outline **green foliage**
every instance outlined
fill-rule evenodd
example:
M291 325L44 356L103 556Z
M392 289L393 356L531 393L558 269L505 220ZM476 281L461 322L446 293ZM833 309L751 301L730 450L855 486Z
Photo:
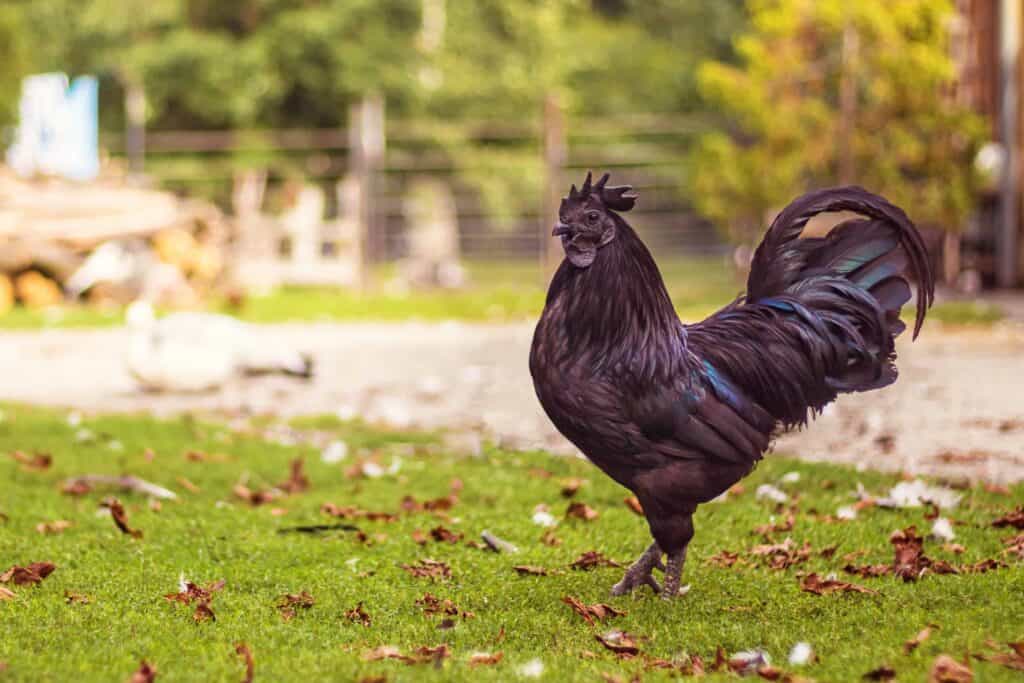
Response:
M741 66L710 60L700 68L700 87L711 105L721 108L731 119L731 129L704 135L692 159L693 197L699 209L725 227L734 242L749 242L757 237L771 214L803 190L854 181L881 193L906 208L918 223L953 230L959 229L973 202L972 159L986 131L980 119L948 95L956 73L949 52L949 25L954 7L948 0L866 0L852 4L843 0L750 0L751 30L736 41Z
M97 416L71 427L61 413L7 406L0 426L0 452L46 450L54 455L51 470L25 471L11 457L1 459L0 573L12 565L51 560L58 568L38 586L12 586L14 601L0 601L4 630L0 653L10 680L126 681L142 659L156 665L160 681L241 680L244 669L234 644L245 641L254 653L257 681L351 680L509 681L527 661L541 660L544 681L600 680L603 674L654 681L678 680L675 671L646 667L651 659L681 661L698 654L710 668L719 645L730 654L760 646L778 667L818 681L854 681L886 662L902 680L924 680L936 656L983 652L987 638L1002 642L1020 639L1024 564L1006 555L1009 567L982 574L926 575L910 584L892 577L859 579L841 573L845 554L858 551L857 564L891 563L890 532L912 524L927 529L926 508L895 510L868 508L852 523L827 523L820 517L848 503L858 483L879 494L897 481L895 476L768 457L745 483L747 492L699 509L684 581L693 587L686 596L669 605L645 590L624 598L607 595L623 569L570 570L567 565L585 551L597 550L622 563L636 557L650 542L646 524L622 503L626 492L582 459L486 448L480 457L459 457L429 438L325 420L302 423L348 443L350 455L339 464L327 465L309 445L287 446L217 424L186 418L165 421L133 416ZM953 555L931 539L924 541L928 556L961 565L999 556L1010 530L992 528L990 522L1024 494L1019 484L1006 496L971 487L953 513L964 555ZM757 485L770 481L800 496L793 531L773 534L773 541L809 542L814 551L806 563L773 572L747 552L765 541L754 529L773 521L775 505L752 494ZM87 473L132 474L177 491L179 498L154 511L139 494L99 489L77 499L58 492L64 478ZM311 489L254 508L233 495L232 487L243 478L250 489L264 489L286 480L291 459L304 456ZM182 577L202 585L224 579L211 604L216 619L196 624L191 607L167 601ZM798 589L799 572L835 573L878 591L877 595L849 594L814 596ZM403 652L447 642L451 656L435 665L363 660L372 649L390 644ZM401 513L400 501L408 494L421 501L448 495L453 478L463 482L458 501L447 514ZM589 626L561 601L568 594L588 603L609 603L626 614ZM619 659L594 639L616 628L642 637L639 657ZM593 522L562 518L569 503L559 492L566 477L585 480L575 497L601 513ZM415 602L428 592L475 614L438 629L444 615L427 616ZM396 521L336 520L319 512L324 502L399 515ZM364 449L378 454L385 470L397 463L396 473L350 480L343 474ZM453 578L438 582L413 578L400 566L430 557L450 565ZM121 534L97 503L115 494L127 508L129 525L145 533L140 540ZM275 606L282 594L308 591L316 603L285 622ZM553 532L562 545L546 546L531 516L542 502L560 522ZM485 529L519 546L519 554L498 554L469 546ZM971 661L977 681L1014 681L1019 674L994 663ZM798 640L810 642L820 659L800 669L786 664L787 653ZM463 542L417 544L411 536L441 526L465 535ZM317 534L279 532L287 527L351 522L367 535L336 529ZM720 568L707 559L723 550L741 553L751 564ZM939 626L914 652L904 655L903 644L928 624ZM470 667L466 660L475 652L504 652L497 665ZM39 534L36 525L60 519L74 523L60 535ZM519 576L513 565L533 565L556 571L551 576ZM360 603L373 621L366 627L346 615ZM778 484L792 470L801 475L799 484ZM88 596L88 604L69 602L65 592ZM188 450L210 454L204 462L184 457ZM736 680L731 674L710 674L707 680ZM97 436L95 440L77 440L81 428ZM824 558L817 551L833 546L835 554ZM184 478L199 488L186 491Z

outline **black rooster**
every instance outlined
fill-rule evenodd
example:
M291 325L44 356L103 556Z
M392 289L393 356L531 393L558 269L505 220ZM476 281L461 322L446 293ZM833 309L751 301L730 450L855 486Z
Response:
M801 196L778 215L754 255L746 294L699 324L685 325L679 321L652 255L620 213L630 210L637 199L629 187L606 187L607 173L592 186L590 176L562 202L553 235L561 238L566 257L554 275L532 345L529 365L539 400L555 426L609 476L636 493L655 541L611 591L621 595L642 584L660 590L651 570L665 570L663 597L677 595L688 545L694 533L692 517L697 505L715 498L752 470L778 430L803 425L839 394L881 388L896 381L894 338L905 329L898 313L911 296L911 281L918 287L915 338L933 299L934 283L922 237L902 210L857 186L828 189ZM860 217L839 224L826 237L801 237L808 220L821 212L852 211Z

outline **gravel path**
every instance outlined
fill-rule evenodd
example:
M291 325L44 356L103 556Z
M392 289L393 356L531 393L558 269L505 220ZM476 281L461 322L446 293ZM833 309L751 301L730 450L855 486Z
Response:
M553 430L537 404L527 370L531 325L401 324L351 324L273 325L253 329L268 344L293 345L315 355L318 376L309 383L277 377L243 378L217 392L198 395L158 395L138 392L122 364L128 337L126 330L59 330L0 334L0 399L73 407L87 411L218 412L230 415L268 413L283 415L337 413L400 426L448 427L472 442L472 434L483 433L511 447L573 451ZM871 467L958 478L980 478L1003 483L1024 478L1024 327L1006 324L988 330L949 332L930 324L917 343L900 346L901 381L884 391L844 397L807 429L781 438L775 450L810 459L841 461Z

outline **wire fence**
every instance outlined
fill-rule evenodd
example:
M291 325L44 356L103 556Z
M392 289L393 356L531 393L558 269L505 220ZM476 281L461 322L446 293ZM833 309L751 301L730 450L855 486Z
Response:
M685 196L685 160L704 124L693 116L641 114L598 120L573 120L555 132L546 118L523 122L461 122L457 125L420 120L379 120L368 125L379 127L379 155L367 154L368 124L356 114L350 129L304 129L188 131L148 131L145 138L144 172L159 186L185 194L207 197L231 212L232 189L241 169L261 168L267 172L265 211L272 213L289 183L315 184L326 190L326 221L338 216L340 209L334 185L351 173L362 174L368 199L365 230L365 260L375 263L400 259L409 252L409 225L404 205L410 182L425 178L444 182L452 194L460 251L464 257L490 260L543 258L554 218L551 202L544 197L564 195L570 183L579 183L588 170L612 172L614 183L633 185L642 199L628 218L655 251L689 255L723 254L727 248L712 226L695 212ZM489 203L479 183L507 176L534 190L501 210ZM102 142L115 158L125 156L124 136L106 134ZM551 145L552 133L562 150L553 164Z

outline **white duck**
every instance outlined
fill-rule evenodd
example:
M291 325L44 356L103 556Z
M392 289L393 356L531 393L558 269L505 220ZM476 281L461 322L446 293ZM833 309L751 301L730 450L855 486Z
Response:
M157 319L151 303L139 300L129 306L125 317L130 337L127 359L128 370L144 389L153 391L196 392L216 389L238 374L280 373L308 379L312 377L312 359L308 355L289 349L279 348L260 339L246 323L226 315L191 312L176 313Z

